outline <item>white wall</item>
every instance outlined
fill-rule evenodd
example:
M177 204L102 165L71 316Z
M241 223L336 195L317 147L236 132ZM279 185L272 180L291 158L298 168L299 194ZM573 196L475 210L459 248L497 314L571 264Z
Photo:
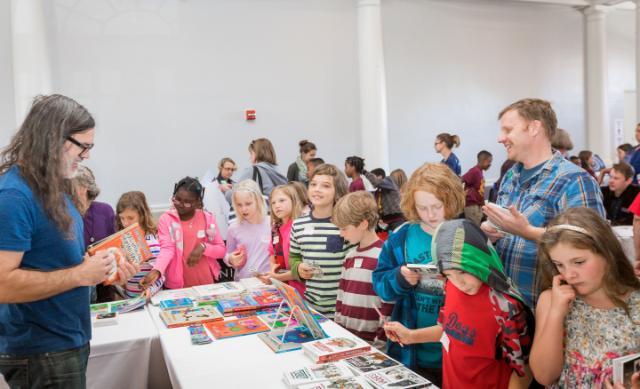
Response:
M11 1L0 1L0 149L4 148L8 143L12 134L15 132L16 128L14 97L12 56L11 13Z
M316 142L321 158L342 164L345 156L358 151L358 127L356 24L356 9L352 1L336 0L218 0L170 0L162 2L107 2L88 0L73 2L58 0L47 5L47 12L51 21L54 89L77 99L93 113L97 121L96 146L88 163L94 170L103 192L99 199L114 204L121 192L137 189L146 192L151 204L168 203L174 182L186 175L200 175L208 168L214 168L221 156L231 156L243 167L248 166L247 146L252 138L267 137L274 143L283 174L296 157L300 138ZM258 120L254 123L244 122L244 108L256 108Z
M567 7L483 1L385 0L383 20L389 114L391 165L411 171L423 162L441 160L433 148L435 136L442 131L461 135L461 148L456 150L464 172L474 165L477 152L485 148L494 154L494 164L487 177L496 179L506 154L497 139L499 129L497 115L505 106L518 99L526 97L540 97L551 101L559 119L559 125L569 131L577 148L585 143L584 122L583 20L581 12Z
M607 13L606 18L606 26L608 57L608 77L609 91L608 98L611 118L610 124L612 131L615 119L625 119L625 91L636 91L635 78L635 10L618 10ZM626 122L625 134L626 141L633 144L637 143L634 136L635 128L635 119Z

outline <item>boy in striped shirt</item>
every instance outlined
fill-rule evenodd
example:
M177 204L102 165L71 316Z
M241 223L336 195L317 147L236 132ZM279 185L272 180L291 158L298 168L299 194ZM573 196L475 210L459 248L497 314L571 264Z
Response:
M304 297L312 308L329 318L333 318L335 311L337 290L343 264L347 251L351 248L340 235L339 229L331 221L334 205L347 191L347 183L343 173L333 165L323 164L315 168L309 180L308 194L313 208L309 214L294 220L291 231L290 240L289 262L293 279L304 281L306 286Z
M372 282L372 274L376 267L383 243L375 232L378 220L378 211L376 202L369 192L359 191L347 195L338 201L334 208L332 221L339 228L341 236L350 243L359 245L347 254L343 265L341 278L339 283L336 306L335 322L366 341L379 348L383 348L386 340L382 326L384 322L376 310L386 317L391 315L393 305L382 301L374 292Z

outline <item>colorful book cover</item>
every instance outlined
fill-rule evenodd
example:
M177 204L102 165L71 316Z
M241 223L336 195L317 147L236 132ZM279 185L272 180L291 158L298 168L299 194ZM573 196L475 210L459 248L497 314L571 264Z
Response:
M314 339L318 339L327 338L326 334L316 319L303 298L300 295L296 289L283 282L273 279L271 279L272 283L278 290L299 324L306 326L313 335Z
M360 374L361 374L392 367L399 366L399 362L380 352L372 352L372 353L355 356L345 359L344 362Z
M308 366L301 368L284 372L283 379L286 385L293 388L300 385L335 379L353 377L354 374L347 366L340 362L331 363Z
M136 222L134 224L94 244L89 246L87 250L90 255L95 255L97 251L106 250L113 254L114 259L107 279L104 284L109 285L115 283L119 280L118 268L125 260L136 264L140 264L153 256L147 244L145 234L141 227Z
M407 368L403 366L398 366L390 368L371 372L364 375L365 379L375 386L382 389L391 388L422 388L429 387L433 385L431 382Z
M161 301L159 305L160 309L165 310L184 308L193 307L193 301L189 298L184 297L184 298L173 299L165 300Z
M362 340L354 338L335 337L337 338L330 338L317 340L303 344L302 347L307 355L316 363L321 363L333 361L361 354L367 352L371 349L370 345Z
M198 323L205 323L223 320L223 317L217 309L212 307L197 307L195 308L185 308L160 312L160 316L162 320L168 328L180 327Z
M254 310L257 308L257 304L251 297L246 295L241 296L225 297L217 300L217 304L218 308L223 314L228 315L238 312L250 310Z
M276 307L280 305L283 299L280 293L276 290L261 290L259 291L255 291L251 292L251 296L260 308L269 307Z
M218 339L241 336L246 335L269 331L269 328L261 321L256 316L210 323L204 324L214 337Z
M275 329L287 326L287 323L289 323L289 327L297 326L299 324L293 316L289 322L289 315L285 315L275 312L272 313L264 314L257 315L266 325L273 329Z

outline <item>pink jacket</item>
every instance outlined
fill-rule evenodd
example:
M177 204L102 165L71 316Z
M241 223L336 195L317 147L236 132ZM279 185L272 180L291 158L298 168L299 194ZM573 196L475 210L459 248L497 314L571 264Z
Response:
M163 214L160 218L158 224L158 234L160 246L160 252L157 257L154 269L159 271L166 279L164 286L169 289L178 289L184 287L183 264L183 239L181 223L177 213L173 208ZM212 273L217 280L220 273L220 266L217 259L225 256L226 250L215 220L213 215L205 211L197 210L195 217L205 217L205 223L208 227L205 232L205 236L200 239L206 246L202 260L207 260Z

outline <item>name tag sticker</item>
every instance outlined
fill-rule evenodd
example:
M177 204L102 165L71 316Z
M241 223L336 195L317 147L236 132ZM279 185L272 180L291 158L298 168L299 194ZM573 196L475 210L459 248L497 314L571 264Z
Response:
M444 349L448 352L449 352L449 347L450 341L445 331L444 333L444 330L441 338L440 341L441 342Z
M360 268L362 267L363 259L364 258L356 258L354 262L354 268Z
M205 231L203 230L198 230L197 233L197 238L200 239L205 238Z

